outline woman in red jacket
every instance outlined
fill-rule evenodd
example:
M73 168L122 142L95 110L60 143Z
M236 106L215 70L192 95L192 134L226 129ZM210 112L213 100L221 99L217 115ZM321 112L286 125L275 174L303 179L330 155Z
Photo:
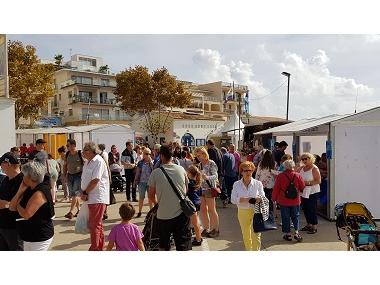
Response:
M295 231L294 238L297 242L301 242L302 238L299 233L299 229L300 205L301 204L300 193L305 188L305 184L300 174L294 171L295 165L294 161L290 160L286 160L283 164L286 170L277 176L273 190L272 196L272 200L280 205L281 210L282 226L282 231L284 234L283 238L288 241L292 241L292 237L290 231L290 218L294 226Z

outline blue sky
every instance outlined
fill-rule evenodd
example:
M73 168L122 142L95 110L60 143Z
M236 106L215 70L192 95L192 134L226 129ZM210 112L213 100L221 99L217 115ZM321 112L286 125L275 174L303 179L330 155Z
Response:
M379 78L380 56L380 37L376 35L158 35L30 35L9 35L10 40L20 40L26 44L34 45L40 58L51 59L57 54L63 54L68 61L71 48L73 54L78 53L102 57L114 73L131 66L144 65L152 69L166 66L171 73L180 79L202 83L214 81L234 81L239 84L244 84L250 86L251 110L252 115L270 115L282 117L286 115L286 83L275 92L271 92L285 81L285 77L280 74L283 70L291 73L290 94L290 119L328 115L334 113L350 113L354 111L356 95L358 91L358 111L377 106L380 102L380 82Z

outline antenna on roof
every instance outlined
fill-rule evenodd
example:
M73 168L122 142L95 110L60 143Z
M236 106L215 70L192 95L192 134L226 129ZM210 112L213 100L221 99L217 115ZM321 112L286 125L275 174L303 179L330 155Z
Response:
M357 111L357 107L358 93L358 89L357 87L357 92L355 106L355 110L354 112L356 115Z

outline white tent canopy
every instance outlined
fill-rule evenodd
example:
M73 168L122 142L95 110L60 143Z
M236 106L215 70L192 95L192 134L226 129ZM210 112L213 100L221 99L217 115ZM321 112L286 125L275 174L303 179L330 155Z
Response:
M224 125L217 129L212 133L211 132L211 136L222 136L226 134L232 138L232 143L236 145L238 145L239 139L241 140L243 136L244 125L242 121L239 118L236 112L234 112L230 117L224 124ZM240 130L240 139L239 136L239 128Z

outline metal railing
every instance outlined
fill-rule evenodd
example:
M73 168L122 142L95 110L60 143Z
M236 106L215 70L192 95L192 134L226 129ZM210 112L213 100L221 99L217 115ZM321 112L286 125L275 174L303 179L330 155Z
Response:
M83 96L75 95L69 99L69 103L71 104L80 102L81 103L89 103L89 99L90 101L90 103L95 104L114 105L116 104L116 99L103 99L99 100L96 98L91 98Z
M111 81L107 82L95 79L92 80L91 83L87 83L82 82L78 79L74 80L69 80L65 81L60 84L60 88L62 88L70 86L75 84L79 84L87 86L100 87L108 87L115 88L116 86L116 82Z

